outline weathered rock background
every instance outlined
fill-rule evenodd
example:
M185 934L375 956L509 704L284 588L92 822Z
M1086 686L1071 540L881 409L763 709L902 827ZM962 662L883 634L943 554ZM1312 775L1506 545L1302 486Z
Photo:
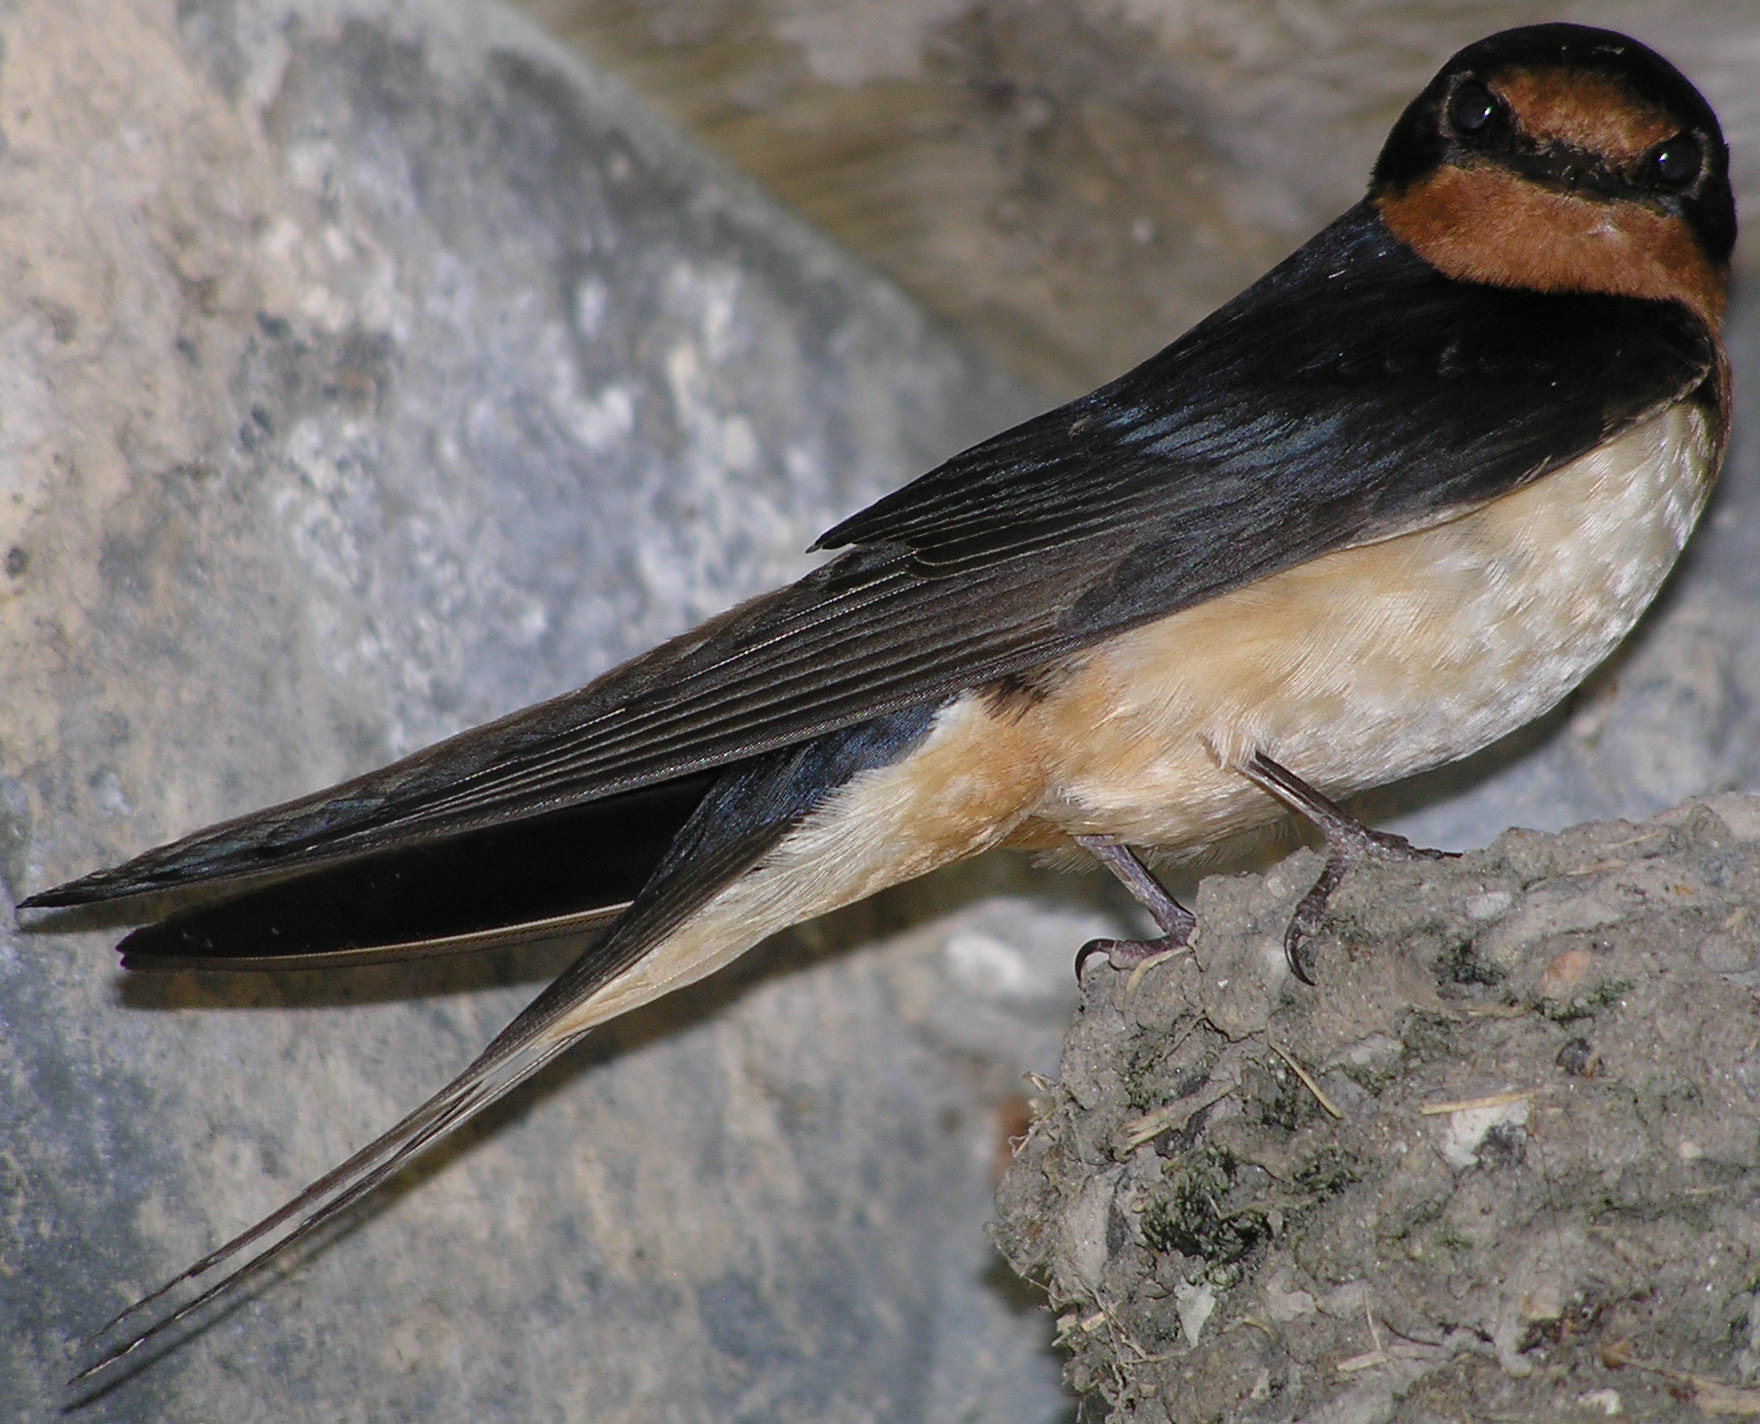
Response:
M515 17L476 4L44 2L2 16L0 369L4 878L11 898L205 822L317 786L569 685L805 565L801 550L836 516L1029 405L892 290ZM605 1036L391 1193L310 1265L90 1407L90 1417L136 1420L845 1419L1034 1418L1059 1398L1035 1322L984 1283L995 1102L1016 1088L1011 1035L951 1008L940 940L882 958L833 954L908 917L884 905ZM71 1342L386 1126L457 1070L560 964L553 955L330 977L121 980L105 934L21 937L6 918L0 1039L0 1416L49 1418ZM1031 991L1000 1010L1035 1023Z
M630 92L492 4L431 0L18 0L0 13L0 876L10 900L214 819L310 789L552 692L804 566L800 551L832 519L1036 405L1004 367L1060 394L1153 348L1354 197L1386 122L1450 47L1538 6L1003 4L597 6L575 34L929 302L970 344L646 110ZM513 1098L296 1271L88 1408L102 1419L1034 1420L1064 1412L1042 1317L1010 1289L980 1232L1023 1070L1054 1070L1075 945L1111 924L1108 888L990 861L784 937L757 961L617 1029ZM537 954L320 977L122 980L106 933L18 935L0 920L0 1397L22 1419L49 1416L71 1341L355 1148L454 1072L559 964ZM1760 483L1745 439L1693 563L1626 658L1542 730L1383 802L1433 842L1480 845L1505 826L1648 813L1691 793L1760 784ZM1729 123L1744 194L1755 192L1760 26L1735 5L1574 7L1659 42L1699 78ZM1736 317L1741 398L1752 407L1754 322Z

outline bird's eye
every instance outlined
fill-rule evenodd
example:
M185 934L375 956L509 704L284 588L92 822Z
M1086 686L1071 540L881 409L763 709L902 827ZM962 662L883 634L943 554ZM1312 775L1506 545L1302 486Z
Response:
M1703 168L1704 152L1700 139L1694 133L1680 133L1654 146L1641 161L1641 172L1653 182L1669 188L1686 188L1698 178Z
M1456 133L1466 136L1482 135L1491 127L1502 111L1502 103L1483 82L1468 78L1456 87L1447 104L1447 122Z

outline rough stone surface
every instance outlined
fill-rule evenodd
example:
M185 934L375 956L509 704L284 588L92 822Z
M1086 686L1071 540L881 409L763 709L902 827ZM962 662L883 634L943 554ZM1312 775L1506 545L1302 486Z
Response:
M0 875L11 899L206 822L311 788L578 682L671 631L804 569L803 547L834 518L1028 407L893 291L519 21L478 4L41 1L0 14L0 224ZM89 1417L124 1420L1031 1420L1062 1407L1041 1323L984 1282L997 1105L1054 1038L1073 925L1040 936L1057 964L1034 980L1023 940L949 959L937 938L850 956L918 913L887 903L780 945L767 962L608 1033L379 1201L309 1263L91 1406ZM0 956L0 1416L49 1418L72 1341L386 1126L463 1064L559 964L533 956L326 977L122 980L106 934L19 936L5 914Z
M1687 1417L1760 1413L1760 863L1760 799L1724 793L1643 823L1594 823L1554 836L1515 830L1457 861L1374 867L1348 878L1316 947L1318 989L1298 985L1285 967L1280 932L1319 863L1306 851L1267 874L1205 882L1194 950L1132 976L1092 971L1060 1074L1034 1105L1037 1119L1000 1190L998 1241L1018 1268L1048 1282L1073 1385L1090 1393L1081 1417L1116 1421L1395 1421Z

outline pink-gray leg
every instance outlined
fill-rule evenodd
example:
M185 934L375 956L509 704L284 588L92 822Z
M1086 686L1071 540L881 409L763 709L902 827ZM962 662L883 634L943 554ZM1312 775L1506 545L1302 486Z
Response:
M1349 870L1366 860L1404 861L1447 858L1453 853L1413 846L1405 837L1365 827L1335 803L1261 751L1240 769L1250 780L1316 826L1326 841L1327 860L1318 880L1298 904L1284 936L1284 947L1291 970L1303 983L1315 984L1301 948L1322 924L1331 896Z
M1196 924L1195 916L1170 895L1131 848L1099 836L1077 836L1073 839L1110 870L1150 914L1163 933L1159 938L1143 940L1098 939L1086 943L1076 955L1075 970L1078 982L1088 957L1103 952L1115 969L1131 969L1158 954L1185 947Z

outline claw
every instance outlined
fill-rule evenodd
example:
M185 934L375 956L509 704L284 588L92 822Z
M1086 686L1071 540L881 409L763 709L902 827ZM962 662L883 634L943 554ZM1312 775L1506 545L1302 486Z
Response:
M1163 932L1162 936L1146 940L1096 939L1088 942L1077 953L1074 972L1079 983L1088 958L1103 952L1114 969L1125 971L1137 968L1156 956L1186 947L1196 924L1195 916L1167 892L1131 848L1101 837L1077 836L1076 840L1114 874L1151 915Z
M1122 972L1133 970L1160 956L1186 947L1190 933L1189 929L1183 933L1166 935L1148 940L1095 939L1084 944L1075 957L1075 975L1079 984L1087 961L1095 954L1105 954L1112 968Z
M1454 857L1456 853L1414 846L1404 836L1365 827L1345 810L1261 751L1240 769L1245 776L1316 826L1327 843L1327 860L1316 882L1298 904L1284 935L1284 950L1292 973L1304 984L1315 985L1303 947L1322 925L1331 897L1349 870L1368 859L1403 862Z
M1351 869L1366 860L1404 861L1452 858L1455 853L1413 846L1404 836L1365 827L1337 804L1261 751L1239 768L1247 778L1317 827L1327 843L1327 860L1317 881L1298 903L1284 934L1284 949L1291 972L1305 985L1316 985L1305 946L1322 925L1333 893ZM1131 848L1100 836L1074 836L1075 841L1104 864L1151 914L1164 934L1145 940L1095 939L1081 946L1074 963L1078 983L1090 957L1104 953L1113 968L1127 972L1158 956L1187 946L1196 924L1195 916L1170 895Z

